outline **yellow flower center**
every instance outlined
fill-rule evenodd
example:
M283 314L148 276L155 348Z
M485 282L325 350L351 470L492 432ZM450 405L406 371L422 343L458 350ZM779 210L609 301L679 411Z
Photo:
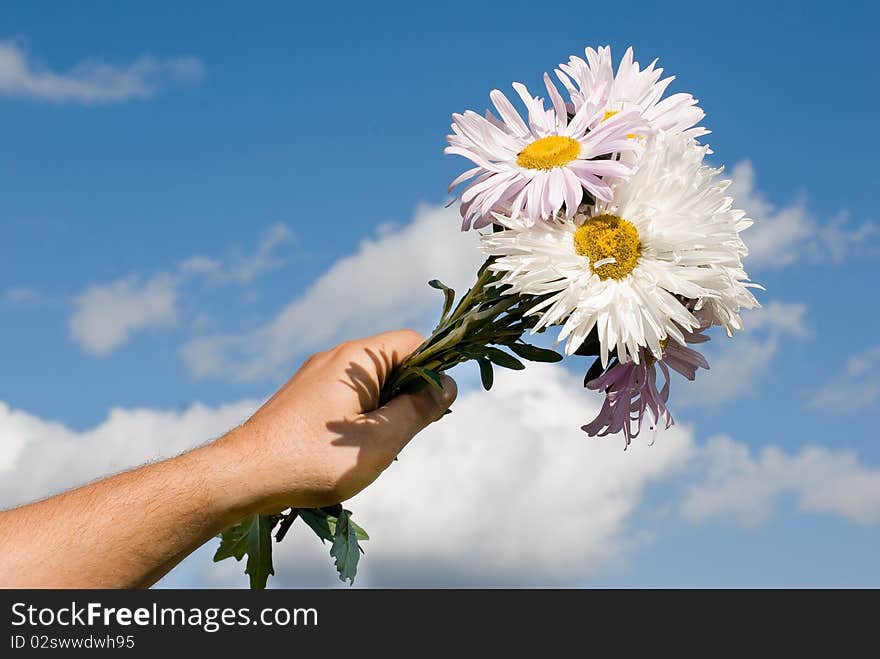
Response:
M537 140L525 147L517 156L517 164L524 168L542 170L550 170L564 165L574 160L580 155L581 147L580 143L576 140L566 136L552 135Z
M630 222L620 217L608 214L602 214L589 219L574 232L574 245L576 253L589 259L591 268L602 280L611 279L620 280L629 275L637 265L641 252L641 241L636 227Z

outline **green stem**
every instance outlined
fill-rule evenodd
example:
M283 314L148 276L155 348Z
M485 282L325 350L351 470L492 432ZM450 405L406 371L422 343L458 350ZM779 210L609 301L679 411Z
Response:
M503 344L515 341L532 326L531 322L524 321L523 314L531 305L531 297L515 296L489 296L488 291L498 275L489 268L491 257L483 265L473 286L460 300L451 313L441 319L429 338L393 371L380 392L380 406L385 404L398 393L415 390L425 384L424 378L412 367L427 369L435 373L441 373L458 364L473 358L472 351L490 344Z

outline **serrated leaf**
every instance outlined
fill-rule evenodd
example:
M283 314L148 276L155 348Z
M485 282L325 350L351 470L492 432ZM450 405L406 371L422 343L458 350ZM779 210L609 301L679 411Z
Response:
M495 364L502 367L514 370L521 370L526 367L517 359L511 355L497 348L491 347L484 347L485 356Z
M561 361L564 357L553 350L538 347L530 344L520 343L513 343L508 346L514 353L523 358L531 361L553 363Z
M442 320L446 318L453 305L455 298L455 290L447 286L437 279L433 279L428 282L429 286L442 291L444 295L444 304L441 316Z
M329 524L330 516L325 512L320 509L300 509L299 514L303 521L323 540L332 541L334 537L335 519L334 520L334 528Z
M251 517L240 523L223 530L220 537L221 541L213 558L214 563L233 557L239 561L247 554L249 530L255 518Z
M333 541L337 523L337 518L326 511L336 507L327 507L320 509L299 509L299 515L322 540ZM350 517L351 513L349 511L349 524L354 528L356 536L358 540L369 540L369 536L365 530L354 522ZM339 506L340 515L342 511L341 506Z
M299 516L299 510L293 507L288 514L282 518L278 526L278 529L275 534L276 542L281 542L286 535L292 525Z
M344 510L337 521L332 547L329 554L335 558L335 565L341 581L349 580L350 584L353 584L357 571L357 566L360 556L360 549L358 545L355 529L350 520L350 511Z
M272 539L271 532L273 524L271 516L259 515L252 519L248 535L248 548L247 552L248 558L245 572L250 576L250 589L265 589L269 575L275 574L272 562Z
M494 381L494 376L492 364L487 358L477 358L476 360L479 366L482 385L486 391L490 390Z
M354 529L356 538L359 540L370 540L369 536L365 530L357 524L351 519L351 513L349 513L348 521L352 528Z

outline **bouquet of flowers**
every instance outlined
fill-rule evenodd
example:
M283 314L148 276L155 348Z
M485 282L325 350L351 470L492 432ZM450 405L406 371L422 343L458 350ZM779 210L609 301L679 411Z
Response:
M717 179L721 170L703 163L710 149L698 141L710 131L698 126L705 114L690 94L663 95L671 81L654 62L642 69L628 48L615 73L609 47L586 48L586 58L572 57L554 71L558 84L545 73L546 99L535 96L521 83L512 84L526 111L523 115L501 90L489 93L495 112L454 114L446 153L465 157L474 165L450 183L450 191L463 185L459 197L463 230L478 230L486 258L471 289L456 301L456 292L435 279L428 284L442 292L445 300L438 324L425 342L388 377L381 394L382 402L419 386L441 386L438 374L464 361L476 361L485 390L493 385L493 367L524 369L521 359L554 362L564 358L558 352L524 342L524 336L556 327L565 354L592 357L583 385L605 396L599 415L581 427L589 437L622 433L627 447L646 423L651 429L674 424L668 407L671 369L693 381L699 368L709 369L706 359L692 346L710 340L705 331L717 324L729 335L742 328L740 310L758 306L742 262L748 252L739 234L753 223L725 192L730 182ZM298 518L329 543L341 579L353 582L365 532L351 520L351 513L339 505L320 509L294 509L278 515L255 517L224 531L215 560L246 555L251 587L262 588L273 571L271 559L272 531L279 542Z

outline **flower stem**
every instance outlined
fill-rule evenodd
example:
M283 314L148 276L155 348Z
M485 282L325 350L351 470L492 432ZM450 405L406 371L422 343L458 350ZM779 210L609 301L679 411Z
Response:
M383 405L396 395L416 390L427 383L426 376L432 378L458 364L475 358L489 344L509 344L519 339L534 323L532 319L526 320L523 315L536 299L532 296L500 296L497 284L499 275L490 268L491 256L479 270L476 281L449 314L442 317L430 336L392 372L385 382L380 393L379 406Z

